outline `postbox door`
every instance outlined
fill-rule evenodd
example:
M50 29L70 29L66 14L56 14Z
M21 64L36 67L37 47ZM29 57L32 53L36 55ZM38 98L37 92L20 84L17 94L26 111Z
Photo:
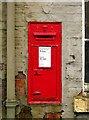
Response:
M57 83L57 70L56 72L57 68L56 70L57 62L57 47L47 46L40 46L36 47L33 47L33 56L32 54L33 58L33 79L32 79L33 81L32 86L33 86L32 88L33 100L42 100L40 99L45 100L49 99L53 100L57 100L57 87L56 89Z
M61 39L62 41L61 34L61 23L59 22L31 22L27 25L29 25L28 38L28 103L32 103L30 104L37 103L61 103L61 66Z

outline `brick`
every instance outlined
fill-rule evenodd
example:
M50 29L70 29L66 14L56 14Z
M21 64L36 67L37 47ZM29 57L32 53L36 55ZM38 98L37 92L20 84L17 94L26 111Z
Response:
M24 87L25 85L25 84L24 80L16 80L16 87Z
M19 90L19 95L24 95L25 91L24 93L24 87L20 87Z
M60 118L59 113L50 113L46 114L44 118L46 118L50 120L55 120Z
M25 95L25 80L26 76L24 75L22 71L19 71L17 76L15 77L16 81L16 95L18 96Z
M22 71L19 71L17 76L14 78L17 80L25 79L26 77L23 73Z

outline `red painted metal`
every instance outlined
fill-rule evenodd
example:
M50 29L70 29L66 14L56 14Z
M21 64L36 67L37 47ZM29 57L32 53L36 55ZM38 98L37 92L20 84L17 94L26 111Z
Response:
M61 49L62 35L61 37L62 31L61 26L61 22L29 22L28 25L28 104L32 104L49 103L61 103L62 92L61 90L62 86L61 79ZM39 67L39 47L41 46L46 47L50 47L51 49L51 66L49 67Z
M56 33L54 32L48 32L50 33L46 32L33 32L34 35L56 35Z

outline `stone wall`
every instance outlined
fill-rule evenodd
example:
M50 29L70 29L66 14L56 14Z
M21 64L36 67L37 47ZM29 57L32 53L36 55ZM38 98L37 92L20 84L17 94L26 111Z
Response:
M54 104L48 105L29 105L31 108L31 112L33 117L38 118L44 118L42 117L46 114L44 113L55 112L61 112L63 109L62 117L67 118L73 118L75 115L73 111L73 96L76 96L82 89L82 3L78 2L69 2L65 3L60 2L40 3L32 3L34 2L28 3L19 3L19 2L15 4L16 14L16 20L15 18L16 24L15 28L16 46L16 75L18 75L18 71L22 71L25 76L26 74L25 85L25 93L27 93L27 73L28 67L27 69L28 62L27 64L28 56L28 22L31 21L37 21L44 22L42 21L49 22L54 22L61 21L62 23L62 103L60 106L59 104L53 105ZM25 101L24 99L24 103L27 107L27 97Z
M73 108L73 97L80 93L82 89L83 84L82 81L82 3L78 2L66 2L68 3L62 2L51 2L47 3L43 2L44 3L38 2L40 3L32 2L16 2L15 5L15 44L16 70L16 97L18 104L16 108L16 117L24 118L29 117L37 118L41 118L45 117L46 118L52 114L52 116L67 118L73 118L88 117L88 115L82 114L83 115L75 114L74 115ZM28 23L29 21L33 21L44 22L42 21L49 22L62 22L62 103L60 104L48 104L28 105L27 102L27 86L28 56ZM2 38L3 40L2 45L3 63L2 61L3 69L3 86L5 82L5 88L3 87L4 92L3 90L4 95L3 95L5 98L6 92L5 94L6 88L6 38L6 4L5 2L2 11L3 9L3 19L2 24L3 22L3 28L2 26L3 32ZM5 99L4 97L3 100ZM28 114L23 114L26 113Z

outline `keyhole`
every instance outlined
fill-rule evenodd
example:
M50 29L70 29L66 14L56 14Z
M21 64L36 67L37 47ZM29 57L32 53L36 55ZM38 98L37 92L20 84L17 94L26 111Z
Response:
M35 73L37 76L37 71Z

